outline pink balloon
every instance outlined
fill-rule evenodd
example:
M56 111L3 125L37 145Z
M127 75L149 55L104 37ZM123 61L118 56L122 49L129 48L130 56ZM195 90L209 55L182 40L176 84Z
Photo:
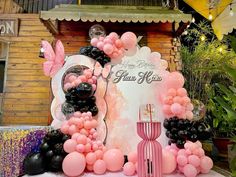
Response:
M181 97L187 96L187 92L185 88L179 88L177 91L177 95Z
M187 96L183 96L185 97L182 97L184 104L186 104L186 105L191 102L190 98Z
M127 49L131 49L135 47L137 43L137 39L136 35L132 32L128 32L124 33L121 37L122 38L120 38L123 43L124 48Z
M87 120L87 121L84 122L84 127L85 129L89 129L93 128L93 123L92 122Z
M172 88L179 89L179 88L183 87L184 83L184 78L182 74L178 72L171 72L167 77L166 84L167 88Z
M107 36L104 40L104 43L107 44L113 44L112 40L108 37Z
M118 38L115 42L115 46L118 48L121 48L123 45L122 41L119 39Z
M186 118L190 120L194 119L193 118L193 113L190 111L186 111Z
M72 135L77 132L78 132L78 127L77 129L76 125L70 125L70 126L68 130L69 134Z
M112 54L112 53L114 49L114 47L110 44L105 44L103 48L104 53L106 53L108 55Z
M164 149L162 151L162 168L163 174L169 174L173 172L176 168L177 164L176 166L176 160L174 155L170 152Z
M78 111L74 113L74 116L78 118L81 116L81 112Z
M108 170L113 172L121 170L122 167L124 163L124 156L122 152L120 151L122 150L116 149L109 149L111 150L107 150L104 154L103 159L105 162Z
M174 104L175 103L177 103L181 104L182 102L182 98L178 96L175 96L173 99Z
M103 151L100 150L96 150L95 152L97 159L102 159L103 157Z
M213 163L212 159L207 156L205 156L201 158L201 160L200 165L201 169L205 170L209 170L213 167Z
M206 174L210 172L210 170L206 169L200 169L200 172L204 174Z
M76 145L77 145L76 141L72 139L68 139L67 142L66 140L63 146L63 147L65 151L65 152L70 153L76 151Z
M80 135L77 139L77 143L80 144L84 144L84 146L87 142L87 137L84 135Z
M186 177L196 177L198 173L197 174L197 169L192 165L190 164L188 164L184 166L183 172Z
M163 112L166 114L171 114L171 106L169 105L163 105Z
M86 136L90 135L89 134L87 130L83 128L80 130L80 133Z
M71 138L72 139L76 141L77 139L80 135L79 133L74 133Z
M137 161L137 153L135 150L134 152L130 152L128 155L128 161L134 163L134 165Z
M70 83L66 83L64 86L64 90L67 91L68 89L72 88L72 85Z
M182 155L178 155L176 160L177 160L178 165L183 166L187 164L188 162L188 160L186 156Z
M175 149L170 149L169 151L175 156L177 156L177 150Z
M170 96L175 97L177 93L176 90L177 89L171 88L169 90L168 88L167 95Z
M85 150L85 146L82 144L78 144L76 147L76 151L80 152L78 153L83 153Z
M172 113L177 115L182 113L182 107L179 103L175 103L171 105L171 111Z
M69 76L69 81L72 82L76 80L78 78L74 75L70 75L72 76Z
M200 165L200 158L198 156L194 155L190 155L188 158L189 165L190 164L194 166L197 167Z
M116 41L119 37L117 33L113 32L112 31L109 35L109 37L112 41Z
M178 155L182 155L187 156L186 151L185 149L181 149L178 151Z
M166 104L170 105L173 104L173 97L172 96L168 96L164 98L163 103Z
M193 104L189 103L188 105L187 103L186 110L188 111L192 111L194 108Z
M60 129L63 134L68 134L69 125L67 124L63 124L65 125L62 125L61 129Z
M149 57L149 60L154 64L158 62L160 62L161 56L162 55L158 52L152 52Z
M105 161L98 159L100 160L98 160L95 162L93 167L94 173L100 175L105 173L106 169L106 165Z
M96 128L98 125L98 124L97 120L93 119L91 122L92 126L92 128Z
M91 152L86 155L86 160L87 164L91 164L90 165L94 164L97 159L96 156L96 154Z
M132 162L129 162L125 163L125 164L123 168L123 172L126 176L130 176L134 175L135 171L135 166Z
M97 43L97 48L100 48L98 49L103 50L104 46L104 43L100 41L100 42Z
M85 146L85 152L90 152L91 150L91 144L89 143L88 142Z
M98 42L100 41L96 38L93 38L90 43L92 46L96 47Z
M84 155L81 154L77 152L73 152L69 154L64 158L62 165L63 171L67 176L71 177L78 176L83 173L84 169L85 169L86 163L84 156Z

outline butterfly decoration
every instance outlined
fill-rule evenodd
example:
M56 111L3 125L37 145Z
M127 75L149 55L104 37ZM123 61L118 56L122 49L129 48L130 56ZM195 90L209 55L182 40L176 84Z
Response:
M42 48L45 60L46 58L47 60L47 61L43 63L43 70L45 75L48 76L52 77L61 69L64 64L65 60L64 61L65 56L64 47L61 41L59 40L57 40L55 47L55 52L53 49L51 45L48 41L43 40L41 43Z
M94 67L94 75L98 77L101 76L104 78L108 78L109 75L111 70L111 65L108 65L108 64L104 66L104 69L97 61Z

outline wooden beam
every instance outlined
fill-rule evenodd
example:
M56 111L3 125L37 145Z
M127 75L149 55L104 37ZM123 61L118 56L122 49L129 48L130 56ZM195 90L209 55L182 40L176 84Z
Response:
M49 31L54 35L58 35L59 34L58 27L58 22L56 19L55 21L49 20L42 20L42 21Z
M181 35L187 27L189 24L189 22L185 23L181 22L177 24L176 25L176 21L173 25L173 36L176 37Z

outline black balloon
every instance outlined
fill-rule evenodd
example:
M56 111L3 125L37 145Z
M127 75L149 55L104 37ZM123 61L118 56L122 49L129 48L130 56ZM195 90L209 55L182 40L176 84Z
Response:
M40 150L42 153L46 153L50 148L50 147L48 143L49 142L45 142L40 145Z
M43 155L42 155L39 153L31 153L29 154L25 157L25 158L23 162L23 167L25 174L31 175L35 175L44 173L45 171L45 164L44 160Z
M94 107L89 108L89 110L92 114L92 116L96 116L98 113L98 109L96 105L92 106Z
M54 145L54 150L55 154L61 155L59 154L64 154L65 152L63 148L63 143L58 143Z
M181 149L182 148L184 148L184 145L186 141L181 139L179 139L178 141L177 139L176 146Z
M63 143L67 140L71 138L70 135L63 135L62 139L62 143Z
M52 158L50 163L49 164L49 169L52 171L56 171L54 172L61 171L62 171L62 164L64 157L61 155L54 155Z
M47 161L51 160L51 159L54 155L54 154L53 150L50 150L45 153L45 157Z
M92 85L86 82L83 82L79 84L76 88L77 92L77 96L80 98L84 99L90 97L92 95L93 91Z

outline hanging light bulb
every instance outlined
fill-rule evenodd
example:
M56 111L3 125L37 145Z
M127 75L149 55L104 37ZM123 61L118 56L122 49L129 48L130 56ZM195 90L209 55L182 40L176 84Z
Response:
M203 34L200 38L201 41L205 41L206 38Z
M195 19L196 18L192 17L192 23L195 23Z
M223 49L221 46L219 49L220 54L221 52L222 54Z
M229 13L231 17L232 15L233 17L234 13L232 9L232 4L230 2L230 13Z
M212 21L213 17L211 13L211 12L210 10L208 19L211 21Z

